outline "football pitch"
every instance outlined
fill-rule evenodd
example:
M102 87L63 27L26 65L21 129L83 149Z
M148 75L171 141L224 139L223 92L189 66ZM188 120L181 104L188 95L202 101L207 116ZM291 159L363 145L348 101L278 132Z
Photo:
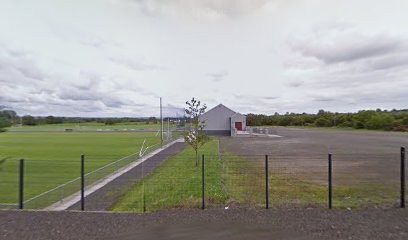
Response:
M80 158L81 154L85 154L85 173L91 172L108 164L131 154L138 153L145 141L144 146L151 146L160 143L160 135L154 132L5 132L0 134L0 203L14 204L18 201L19 159L24 159L24 200L29 199L56 187L80 176ZM75 190L68 189L60 193L65 196L76 191L79 186L75 186Z

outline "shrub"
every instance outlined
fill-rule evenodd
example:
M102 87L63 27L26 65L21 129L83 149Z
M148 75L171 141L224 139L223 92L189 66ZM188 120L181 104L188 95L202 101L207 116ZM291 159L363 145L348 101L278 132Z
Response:
M4 118L0 118L0 129L2 129L6 127L10 127L11 125L11 121L8 119Z
M32 126L37 125L37 121L34 117L27 115L29 116L23 116L22 119L22 124L25 125L30 125Z
M373 116L366 122L365 127L368 129L379 129L390 130L394 121L394 119L392 116L388 115L381 114L377 114Z
M319 118L314 122L315 126L320 127L326 127L331 125L330 121L328 119L324 118Z

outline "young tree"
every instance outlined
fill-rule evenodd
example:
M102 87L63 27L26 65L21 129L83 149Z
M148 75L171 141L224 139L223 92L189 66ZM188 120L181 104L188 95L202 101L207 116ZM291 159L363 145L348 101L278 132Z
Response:
M205 104L201 105L201 102L197 100L193 97L191 100L186 102L186 106L185 111L186 118L190 120L190 130L184 134L184 138L187 143L194 149L196 157L196 161L195 163L197 167L198 165L199 158L198 153L199 148L205 143L208 137L203 130L205 126L205 121L200 121L200 117L205 111L207 107Z

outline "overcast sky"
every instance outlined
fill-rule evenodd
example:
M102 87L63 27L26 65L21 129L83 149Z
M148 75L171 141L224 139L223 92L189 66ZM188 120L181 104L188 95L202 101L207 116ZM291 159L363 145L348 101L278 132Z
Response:
M23 0L0 0L0 104L16 110L20 114L72 116L147 116L158 115L159 96L162 96L167 114L174 114L184 107L184 102L194 96L211 107L221 103L241 113L315 112L319 109L344 112L380 108L408 108L408 0L342 0L183 0L51 0L47 1Z

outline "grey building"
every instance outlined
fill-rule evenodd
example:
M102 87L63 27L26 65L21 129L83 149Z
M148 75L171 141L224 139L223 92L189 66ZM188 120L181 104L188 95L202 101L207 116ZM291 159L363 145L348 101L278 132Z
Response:
M231 136L235 135L239 131L245 131L246 127L246 116L236 112L232 110L221 104L220 104L206 112L200 117L200 121L205 121L206 127L205 125L204 131L209 135L216 135Z

